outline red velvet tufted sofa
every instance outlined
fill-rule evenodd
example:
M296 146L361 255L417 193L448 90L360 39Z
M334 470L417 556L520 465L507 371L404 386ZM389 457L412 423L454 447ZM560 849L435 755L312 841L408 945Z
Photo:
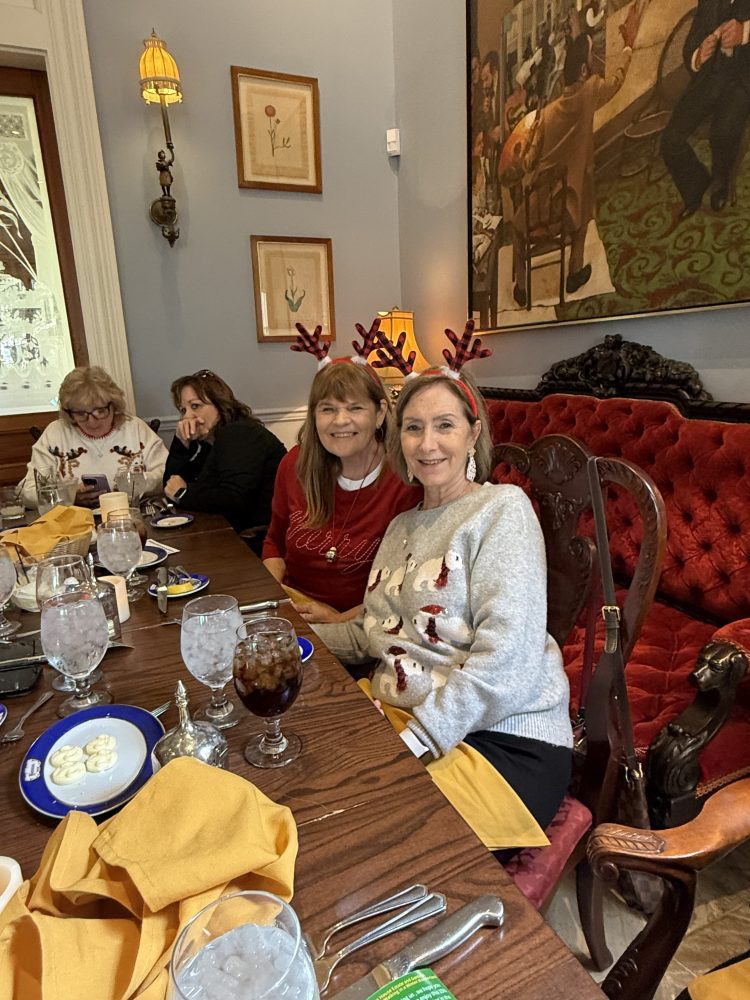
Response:
M535 390L482 389L489 411L494 442L527 445L541 436L556 433L575 437L597 455L627 458L650 474L664 497L668 527L667 546L657 594L627 667L636 748L647 769L650 806L654 825L671 826L684 822L698 811L702 800L722 785L750 774L750 678L746 678L750 645L750 405L715 403L702 388L698 374L687 364L667 360L650 349L614 336L584 354L552 366ZM632 573L639 544L638 520L626 496L610 496L607 510L613 571L622 580ZM583 649L583 629L575 631L563 651L574 703L579 686ZM494 478L524 484L519 472L500 466Z

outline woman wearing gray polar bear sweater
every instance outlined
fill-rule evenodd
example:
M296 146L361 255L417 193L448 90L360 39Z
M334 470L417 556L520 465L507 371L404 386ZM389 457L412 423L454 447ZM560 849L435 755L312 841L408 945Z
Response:
M447 754L462 741L477 749L509 783L543 829L551 821L566 791L570 776L572 733L568 715L569 690L558 647L546 630L546 563L543 536L531 504L519 487L486 484L491 466L491 445L483 402L471 378L440 369L407 382L398 402L390 458L401 472L419 479L424 487L424 505L399 515L391 522L374 561L360 618L345 623L316 627L328 647L345 662L358 663L373 657L379 661L372 678L372 693L380 702L405 708L413 717L402 737L418 755L426 748L435 758Z

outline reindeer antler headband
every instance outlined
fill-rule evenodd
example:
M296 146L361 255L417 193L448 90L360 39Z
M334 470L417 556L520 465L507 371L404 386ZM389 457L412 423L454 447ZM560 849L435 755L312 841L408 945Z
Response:
M312 334L300 323L295 323L298 334L295 344L291 345L291 350L310 354L318 360L318 372L328 364L351 363L363 366L370 376L381 386L380 380L368 362L367 357L384 338L379 334L380 318L378 317L372 323L369 332L359 323L355 324L357 331L362 340L362 344L358 340L351 341L355 355L335 358L329 358L330 342L321 343L322 325L317 325Z
M403 331L395 345L390 342L382 334L378 334L379 346L376 353L378 360L372 362L372 367L395 367L407 378L442 375L450 377L455 381L467 398L474 417L478 417L478 407L473 392L459 374L464 364L471 360L484 358L492 354L492 349L482 347L480 338L474 338L473 343L474 320L468 320L460 340L453 330L445 329L445 335L455 349L453 355L447 347L442 352L447 364L443 366L429 368L419 372L413 372L413 365L416 358L416 351L411 351L407 358L402 353L407 334Z

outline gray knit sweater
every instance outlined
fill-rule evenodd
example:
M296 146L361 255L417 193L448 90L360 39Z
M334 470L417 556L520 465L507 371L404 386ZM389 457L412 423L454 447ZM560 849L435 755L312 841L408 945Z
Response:
M344 662L355 663L374 657L380 661L373 676L373 693L379 700L408 709L416 718L410 726L436 756L447 753L473 731L493 730L567 747L573 746L568 711L569 691L559 649L546 630L546 563L543 535L529 500L519 487L489 484L439 508L407 511L392 520L374 560L361 617L342 624L315 626L327 646Z

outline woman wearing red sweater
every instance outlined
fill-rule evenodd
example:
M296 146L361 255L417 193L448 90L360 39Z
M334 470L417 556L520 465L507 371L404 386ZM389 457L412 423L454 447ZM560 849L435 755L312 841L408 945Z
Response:
M301 615L310 622L337 622L356 616L363 601L370 568L386 528L395 515L418 504L423 491L405 484L386 465L383 443L391 410L386 390L373 368L358 359L342 358L324 363L312 382L306 421L300 432L300 443L283 458L278 470L272 504L272 519L263 549L263 563L287 589Z

